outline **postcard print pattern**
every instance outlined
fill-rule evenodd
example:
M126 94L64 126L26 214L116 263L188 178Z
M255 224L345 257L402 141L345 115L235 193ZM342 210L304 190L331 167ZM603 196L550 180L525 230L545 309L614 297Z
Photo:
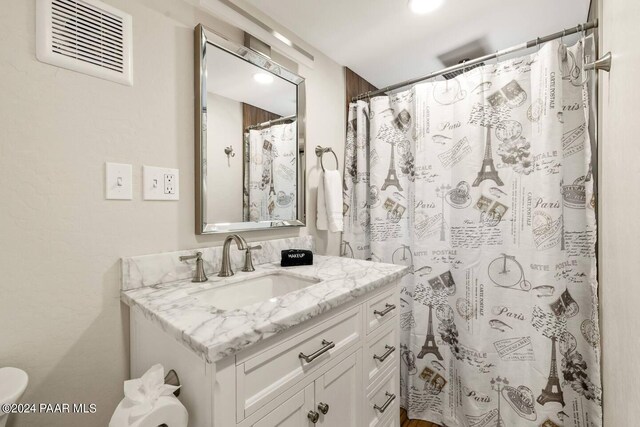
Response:
M254 222L272 220L291 220L296 218L296 184L297 180L296 171L296 142L297 124L291 123L274 125L259 130L253 129L249 131L245 141L248 145L245 150L245 167L249 170L244 175L244 220Z
M557 426L600 427L602 423L597 287L595 257L595 200L589 124L590 80L581 65L593 57L593 38L584 38L573 46L565 46L559 41L546 44L533 54L479 67L451 80L422 83L399 93L350 104L345 164L343 256L408 265L411 271L402 281L400 322L402 335L401 402L411 417L451 427Z

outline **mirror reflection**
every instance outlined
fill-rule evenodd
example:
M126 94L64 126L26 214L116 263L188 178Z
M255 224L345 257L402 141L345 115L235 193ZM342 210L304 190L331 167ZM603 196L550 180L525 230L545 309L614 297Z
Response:
M299 180L298 101L298 85L284 77L291 74L267 58L240 47L239 53L248 55L246 59L211 43L206 43L206 133L206 158L202 166L206 168L206 184L203 189L203 203L206 199L206 213L203 219L205 224L234 224L221 231L274 225L273 221L294 221L299 218L298 205Z

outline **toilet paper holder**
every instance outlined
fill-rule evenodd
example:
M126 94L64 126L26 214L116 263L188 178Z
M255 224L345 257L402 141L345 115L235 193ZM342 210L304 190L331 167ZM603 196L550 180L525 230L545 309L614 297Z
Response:
M164 379L164 383L169 385L176 386L181 386L180 381L178 376L175 370L171 369L165 376ZM180 393L180 389L178 388L173 392L174 396L178 397Z
M171 369L165 376L164 379L164 383L170 385L176 386L180 386L180 383L179 378L175 370ZM180 393L180 389L177 389L173 392L174 396L178 397ZM157 427L168 427L166 424L162 424Z

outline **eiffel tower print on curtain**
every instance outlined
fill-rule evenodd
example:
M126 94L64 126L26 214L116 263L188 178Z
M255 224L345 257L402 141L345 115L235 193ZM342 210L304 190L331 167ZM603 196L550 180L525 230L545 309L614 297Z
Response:
M559 402L564 408L565 404L563 397L563 392L561 388L557 370L556 351L556 338L555 336L551 338L552 343L551 358L550 371L547 383L545 387L541 392L537 399L537 402L542 405L551 402Z
M432 315L432 306L430 303L429 308L429 312L428 327L425 342L417 358L422 359L427 354L434 354L438 360L443 360L438 347L435 341L435 337L433 332Z
M499 187L504 185L498 174L497 170L495 168L492 156L491 133L491 127L487 126L487 135L486 139L485 152L483 162L480 170L472 186L477 187L483 181L489 179L494 181Z
M394 186L400 191L404 191L399 181L395 168L395 142L391 141L387 141L391 146L391 152L389 168L387 176L380 190L384 190L390 186Z

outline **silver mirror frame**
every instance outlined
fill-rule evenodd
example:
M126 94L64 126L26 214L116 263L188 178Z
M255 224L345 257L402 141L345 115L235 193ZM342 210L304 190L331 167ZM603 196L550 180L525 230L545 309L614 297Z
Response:
M197 235L248 231L263 230L273 228L305 226L306 217L306 203L305 199L306 189L306 153L305 123L306 102L305 79L273 61L265 56L243 46L238 45L211 31L198 24L195 29L195 56L195 157L195 231ZM206 127L207 119L207 70L206 53L208 44L212 45L279 77L297 85L297 126L298 145L297 168L297 218L293 220L272 220L255 222L207 223L207 131Z

